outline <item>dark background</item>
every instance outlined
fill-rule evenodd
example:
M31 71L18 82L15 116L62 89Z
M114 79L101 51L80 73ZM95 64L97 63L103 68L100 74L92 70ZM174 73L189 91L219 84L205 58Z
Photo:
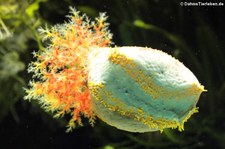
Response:
M153 0L63 0L59 1L53 0L0 0L0 149L24 149L28 148L59 149L84 149L88 148L99 149L142 149L153 148L180 149L188 149L225 148L225 42L225 6L180 6L180 2L176 0L167 1ZM41 36L37 33L37 28L46 24L53 25L67 21L66 15L69 13L69 6L74 7L83 13L94 19L101 12L107 12L110 31L113 33L113 40L116 46L144 46L160 49L172 55L184 63L196 76L208 91L202 94L198 103L199 113L193 115L189 121L185 124L185 131L181 132L177 130L166 129L162 133L158 132L142 133L131 133L118 130L97 119L95 126L91 127L88 123L84 123L84 127L79 127L68 133L65 132L68 118L57 119L53 118L51 113L44 112L37 103L23 100L25 94L23 88L27 86L28 82L31 78L31 74L26 71L28 63L33 60L31 52L36 51L42 47Z

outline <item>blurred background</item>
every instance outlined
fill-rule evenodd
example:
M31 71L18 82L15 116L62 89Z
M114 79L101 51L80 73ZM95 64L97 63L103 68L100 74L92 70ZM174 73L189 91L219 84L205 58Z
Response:
M188 149L225 148L225 41L225 6L191 6L181 6L178 0L165 1L159 0L62 0L58 1L54 0L0 0L0 148L3 149L29 149L39 148L46 149L146 149L153 149L157 148L166 149ZM44 46L37 30L40 26L49 25L53 25L67 21L66 15L69 13L69 6L74 7L83 13L94 19L101 12L106 12L108 16L109 27L113 35L113 40L116 46L144 46L160 49L172 55L184 63L196 76L208 91L202 94L198 103L199 113L193 115L189 121L185 124L185 131L181 132L177 130L166 129L162 133L158 132L140 133L131 133L119 130L106 124L98 119L92 128L88 123L84 123L84 127L78 127L69 133L66 133L67 118L55 119L51 113L44 112L37 103L25 101L23 98L25 94L23 88L27 86L28 82L31 78L31 74L26 71L28 63L34 60L31 52L36 51Z

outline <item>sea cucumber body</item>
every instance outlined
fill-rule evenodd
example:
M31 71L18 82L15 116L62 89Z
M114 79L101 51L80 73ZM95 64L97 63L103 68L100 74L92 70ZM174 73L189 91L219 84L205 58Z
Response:
M137 47L116 47L114 48L100 48L90 55L89 60L90 59L88 84L90 91L95 113L96 113L98 117L107 123L120 129L132 132L144 132L162 130L165 128L178 128L179 130L183 130L183 124L193 113L197 112L196 104L202 91L204 91L204 87L201 86L194 74L180 62L169 55L161 51L149 48Z

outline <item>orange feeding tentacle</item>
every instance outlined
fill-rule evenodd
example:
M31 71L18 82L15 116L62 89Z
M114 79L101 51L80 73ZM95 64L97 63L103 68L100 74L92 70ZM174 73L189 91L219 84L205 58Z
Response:
M29 65L28 71L33 73L33 78L36 80L30 82L30 88L26 90L27 95L24 99L36 99L43 105L44 109L54 112L56 117L62 116L66 113L70 113L72 117L69 123L69 130L74 127L76 122L82 126L81 115L89 119L92 124L95 116L92 110L92 105L87 83L88 74L87 67L88 65L87 58L92 48L90 47L108 47L111 43L112 36L108 30L108 23L105 23L106 19L105 14L100 14L99 18L97 18L95 22L90 22L88 17L85 15L81 15L75 9L71 9L71 14L69 17L69 22L59 25L54 26L50 29L46 27L45 29L40 29L40 32L45 35L44 40L48 40L50 44L44 51L40 51L34 54L37 60Z

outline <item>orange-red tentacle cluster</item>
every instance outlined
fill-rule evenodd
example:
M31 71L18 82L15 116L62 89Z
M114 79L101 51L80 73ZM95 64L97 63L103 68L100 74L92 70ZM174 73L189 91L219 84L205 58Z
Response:
M88 117L93 124L94 115L92 109L92 105L89 92L87 85L88 72L87 69L88 65L87 58L92 49L108 46L110 45L112 36L108 30L108 23L105 22L106 18L105 14L101 14L94 22L90 22L88 17L85 15L80 15L78 11L71 9L71 14L69 17L69 22L59 25L54 26L50 29L47 28L39 30L45 35L43 39L47 39L51 43L45 49L34 54L37 60L29 65L28 71L33 72L35 81L30 81L30 88L26 90L27 94L26 99L37 99L42 104L45 109L56 113L56 116L62 116L66 113L70 113L72 117L69 123L69 130L75 126L75 122L82 125L80 116Z

